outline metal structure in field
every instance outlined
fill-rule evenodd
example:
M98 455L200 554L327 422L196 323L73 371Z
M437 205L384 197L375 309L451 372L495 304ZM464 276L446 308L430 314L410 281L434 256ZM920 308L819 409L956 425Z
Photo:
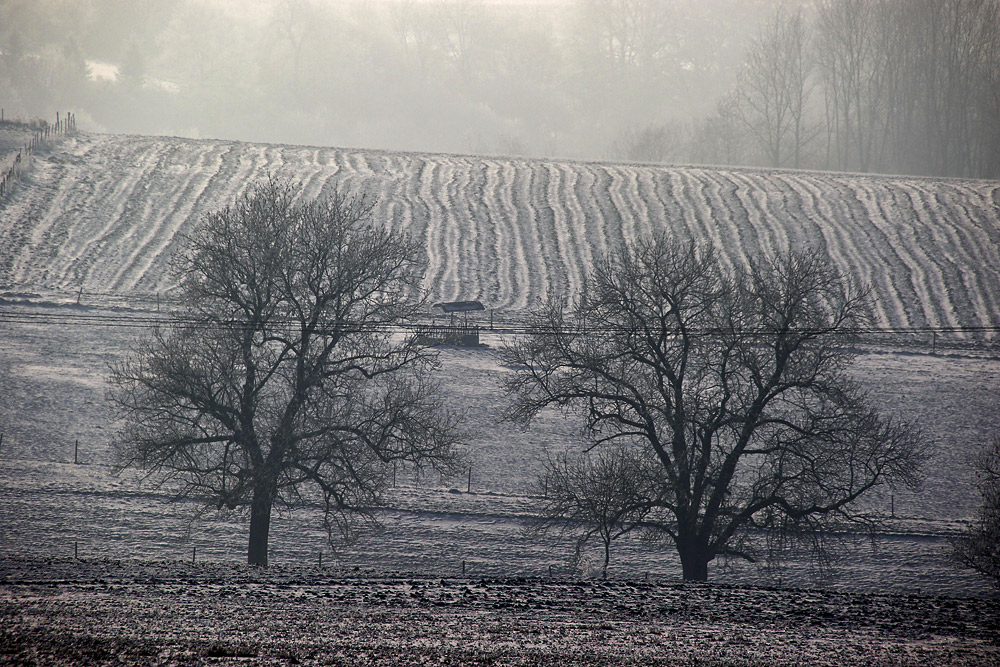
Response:
M451 345L467 347L475 347L480 345L479 335L480 329L474 318L470 324L469 313L480 311L485 311L485 306L478 300L466 301L442 302L434 304L433 309L440 309L443 314L448 316L448 322L444 324L438 324L436 311L433 324L419 326L416 332L419 340L428 345ZM461 318L456 318L457 313Z

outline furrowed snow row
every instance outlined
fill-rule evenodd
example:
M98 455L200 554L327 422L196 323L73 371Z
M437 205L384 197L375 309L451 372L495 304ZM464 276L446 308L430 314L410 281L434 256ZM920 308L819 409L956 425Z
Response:
M515 315L554 297L565 304L578 297L594 260L610 249L660 229L681 238L707 239L719 245L724 263L738 266L760 252L807 246L823 246L839 267L876 288L878 324L884 327L990 327L1000 322L1000 190L996 183L802 172L569 162L262 145L169 138L78 134L35 158L30 178L0 204L0 267L6 271L1 289L41 289L113 296L169 291L168 257L177 249L178 236L207 212L225 207L252 182L271 174L301 184L303 198L314 198L338 189L364 190L377 197L377 219L424 242L428 269L423 283L433 301L479 298L498 311Z

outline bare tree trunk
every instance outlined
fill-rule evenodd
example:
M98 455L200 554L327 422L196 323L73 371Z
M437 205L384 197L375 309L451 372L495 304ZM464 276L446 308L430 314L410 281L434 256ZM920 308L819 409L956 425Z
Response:
M607 579L607 572L609 564L610 556L610 548L611 542L610 535L604 539L604 557L602 571L602 579Z
M268 563L268 549L269 531L273 499L273 495L265 485L259 485L255 488L251 508L248 550L248 565L267 567Z
M685 581L707 581L708 575L708 566L709 560L707 548L695 543L687 543L683 545L678 541L678 552L681 560L682 570L682 576Z
M685 581L707 581L708 575L708 564L711 559L709 555L708 545L698 538L679 535L676 543L682 566L682 576Z

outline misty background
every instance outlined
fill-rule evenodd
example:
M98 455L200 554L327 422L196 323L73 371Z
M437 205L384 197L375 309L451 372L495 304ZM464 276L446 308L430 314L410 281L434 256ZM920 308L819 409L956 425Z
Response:
M80 130L328 146L659 162L767 166L986 178L1000 178L1000 0L245 0L0 0L0 104L6 117L54 119L56 111L74 111Z

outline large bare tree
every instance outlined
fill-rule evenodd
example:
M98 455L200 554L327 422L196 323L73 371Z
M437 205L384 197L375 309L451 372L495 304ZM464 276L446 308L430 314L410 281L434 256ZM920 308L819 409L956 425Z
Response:
M115 444L120 466L137 466L160 480L178 484L181 496L198 498L214 508L249 513L248 563L266 566L271 515L274 504L321 503L332 542L336 534L348 536L359 518L372 519L369 507L377 506L397 461L449 465L456 436L456 419L443 408L437 392L425 372L433 362L424 349L392 329L417 309L418 247L401 235L378 227L371 222L372 207L364 197L336 194L316 201L297 203L293 186L272 179L252 187L231 206L202 218L176 262L181 306L167 326L157 330L111 370L109 395L123 423Z
M718 556L759 557L749 533L811 537L849 525L871 525L878 518L858 502L869 492L889 484L917 485L924 449L915 429L877 411L869 397L846 375L858 329L867 325L869 292L837 272L820 252L793 252L727 270L713 248L681 243L659 236L609 254L590 275L583 301L570 312L555 304L535 316L528 334L506 347L506 360L516 371L506 382L511 418L527 423L545 407L557 406L579 413L593 449L620 442L641 443L663 479L639 527L664 533L676 544L685 579L706 580L709 563Z

